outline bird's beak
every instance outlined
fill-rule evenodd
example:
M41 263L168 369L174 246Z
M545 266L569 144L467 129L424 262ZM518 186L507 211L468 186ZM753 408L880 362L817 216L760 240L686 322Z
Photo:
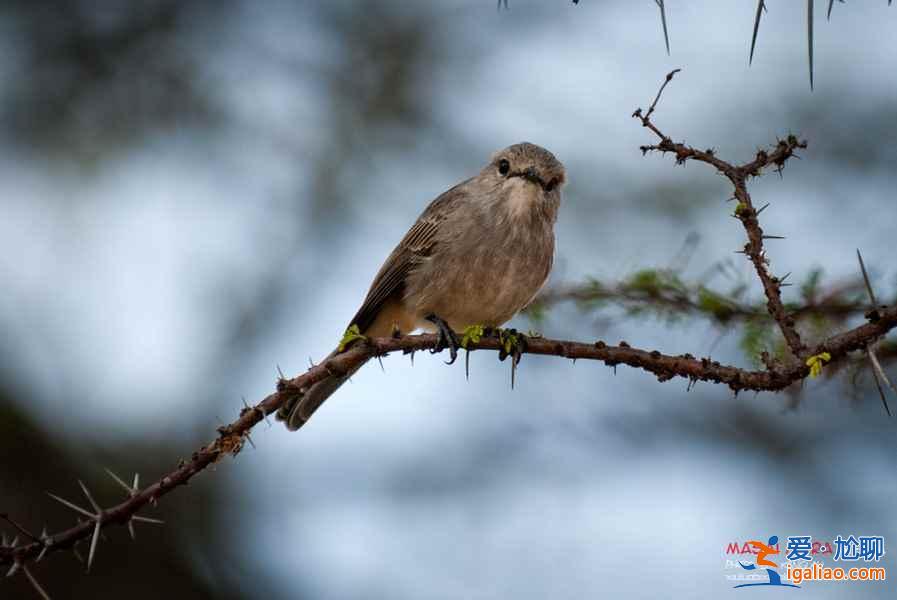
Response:
M542 183L541 179L536 171L534 167L529 167L521 174L525 179L531 182L539 184L541 187Z

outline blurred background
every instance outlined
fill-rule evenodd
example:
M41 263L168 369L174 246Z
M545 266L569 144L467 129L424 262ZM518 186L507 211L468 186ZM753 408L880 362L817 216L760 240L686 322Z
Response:
M821 268L820 286L856 281L855 247L861 248L881 300L894 301L897 10L881 2L836 3L830 23L817 1L815 92L808 88L805 3L769 1L752 67L747 61L756 2L703 0L667 6L671 56L667 56L655 2L514 0L500 12L493 1L403 2L6 0L0 10L0 509L34 530L67 528L76 521L44 491L80 502L79 478L107 505L123 498L103 468L151 482L212 437L216 427L273 390L278 367L291 377L333 349L385 256L431 198L480 169L493 151L524 139L548 147L568 166L552 288L591 281L618 282L657 268L755 303L763 299L748 262L732 252L745 242L724 180L704 165L675 166L671 157L642 156L637 146L655 141L630 115L650 103L667 71L685 68L667 89L654 120L667 134L740 162L788 131L810 140L802 159L751 184L766 231L789 238L768 244L773 271L804 284ZM108 529L90 576L70 553L50 556L32 570L54 598L525 598L602 596L714 598L728 589L725 548L730 542L790 535L885 535L885 565L897 576L897 531L891 501L897 492L897 422L886 417L867 369L811 380L785 394L734 395L722 386L658 381L641 371L525 356L512 392L508 364L485 352L472 355L469 383L461 361L448 368L441 357L389 357L360 371L298 434L260 424L246 450L169 496L147 515L165 519L164 527L139 526L136 544L123 528ZM750 366L752 335L743 325L616 305L567 302L513 322L551 337L619 342ZM893 598L892 583L807 583L816 598ZM0 581L2 598L34 597L24 577ZM800 302L806 286L786 287L786 300ZM862 319L861 312L835 324L841 329Z

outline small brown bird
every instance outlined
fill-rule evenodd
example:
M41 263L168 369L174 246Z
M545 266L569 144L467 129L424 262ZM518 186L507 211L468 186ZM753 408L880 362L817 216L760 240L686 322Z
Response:
M566 170L550 151L525 141L497 152L479 174L441 194L425 210L384 263L373 282L363 303L351 322L362 334L373 337L406 334L418 328L438 331L455 358L457 341L453 333L472 325L497 328L509 320L533 299L548 278L554 258L554 229ZM279 410L277 415L292 431L301 427L321 405L352 373L317 382Z

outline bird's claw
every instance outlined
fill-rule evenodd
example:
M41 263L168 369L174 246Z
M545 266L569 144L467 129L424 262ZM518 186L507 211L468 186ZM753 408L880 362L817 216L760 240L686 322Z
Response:
M523 334L512 328L504 329L495 329L495 331L502 345L499 351L499 359L503 361L510 355L515 363L519 363L523 353L527 347L527 335Z
M511 388L513 389L515 385L516 375L516 368L520 361L523 353L527 347L527 340L528 336L518 332L516 329L497 329L496 333L501 344L499 352L499 359L503 361L509 356L511 357Z
M458 354L459 341L455 333L448 325L445 321L436 315L430 315L425 318L437 327L438 337L436 345L431 351L431 353L437 353L448 348L450 355L450 360L445 363L451 365L456 361Z

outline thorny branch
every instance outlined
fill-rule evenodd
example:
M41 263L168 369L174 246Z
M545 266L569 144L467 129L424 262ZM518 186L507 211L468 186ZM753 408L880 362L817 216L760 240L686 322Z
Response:
M781 300L781 280L770 274L763 244L764 236L746 186L749 177L758 176L763 168L774 166L779 172L796 150L807 145L790 135L769 152L759 151L753 161L740 165L734 165L717 157L711 149L703 151L673 141L655 126L651 118L664 88L675 75L672 71L646 114L637 109L633 115L660 138L659 144L641 147L644 154L652 150L675 153L678 164L693 160L710 164L732 182L738 204L735 214L745 228L748 239L743 250L753 264L765 290L767 311L777 323L795 358L787 363L768 361L766 370L748 370L687 354L675 355L635 348L624 342L612 346L601 341L588 343L522 336L512 352L512 368L523 354L554 356L577 360L595 360L612 367L623 364L652 373L662 382L681 376L691 385L700 380L726 385L732 390L779 391L805 378L818 366L818 357L825 355L827 364L837 364L853 351L862 350L871 355L876 343L897 326L897 305L872 307L865 315L865 323L810 346L804 344L794 326L794 315L787 312ZM149 486L141 488L137 476L131 486L109 473L125 490L127 499L109 508L102 509L82 483L82 489L93 510L87 510L67 500L53 497L87 519L68 529L50 535L44 530L38 537L4 514L0 514L24 539L0 542L0 566L10 566L7 575L22 571L42 597L48 597L27 567L47 554L74 547L78 542L90 540L89 568L101 530L109 526L158 521L137 515L138 511L191 480L196 475L228 455L236 455L248 440L252 428L312 384L330 377L348 373L365 361L397 352L410 353L438 348L438 336L427 334L390 338L361 339L347 350L311 367L304 373L291 379L280 378L276 391L255 405L243 407L237 420L218 428L218 436ZM498 351L500 359L508 355L507 338L492 334L468 341L467 350Z
M178 487L187 484L191 478L226 455L238 453L248 438L250 430L304 388L330 377L347 373L370 358L401 351L405 353L434 349L438 340L436 335L427 334L392 338L372 338L308 370L295 378L280 380L276 391L254 406L244 408L236 421L219 428L219 436L151 485L133 492L128 499L108 509L97 511L98 519L81 523L67 530L14 546L0 548L0 565L26 564L42 554L70 548L77 542L91 536L95 529L114 524L126 524L135 518L138 511ZM689 354L674 355L634 348L625 342L613 346L603 342L587 343L529 337L519 350L523 354L555 356L571 359L600 361L611 367L623 364L653 373L661 382L680 376L691 381L708 381L726 385L733 390L778 391L808 376L810 369L806 364L796 363L777 369L751 371L719 363L708 358L697 358ZM830 337L810 350L814 354L828 352L834 362L880 338L897 325L897 305L877 310L877 318L846 332ZM491 336L469 344L469 350L502 351L503 343L499 337Z
M717 157L714 149L699 150L682 143L675 142L659 130L651 120L651 116L664 88L679 70L669 72L657 97L647 113L643 114L641 109L637 109L632 115L661 139L658 144L640 146L643 154L650 151L671 152L675 154L677 164L683 164L690 159L708 164L730 180L734 188L734 196L738 203L733 215L741 221L747 233L748 241L741 251L749 257L763 286L767 301L767 310L777 323L794 357L801 360L806 359L806 349L795 327L795 318L786 311L781 299L781 281L768 271L769 262L762 241L769 237L765 235L758 221L758 211L754 208L746 183L749 177L759 176L764 168L772 165L780 174L787 160L795 155L796 150L806 148L807 143L790 134L770 151L759 150L752 161L739 165L735 165Z
M606 303L611 303L635 311L653 310L660 314L681 315L703 315L721 324L729 324L735 321L749 321L763 318L768 314L765 306L731 297L711 289L703 284L683 281L675 271L646 270L636 272L629 278L615 282L592 281L584 284L551 287L542 292L527 309L527 313L540 313L561 302L572 301L585 307ZM842 321L850 317L861 316L868 310L868 303L848 296L861 288L862 281L851 282L818 292L804 302L791 308L791 313L795 318L818 317Z

